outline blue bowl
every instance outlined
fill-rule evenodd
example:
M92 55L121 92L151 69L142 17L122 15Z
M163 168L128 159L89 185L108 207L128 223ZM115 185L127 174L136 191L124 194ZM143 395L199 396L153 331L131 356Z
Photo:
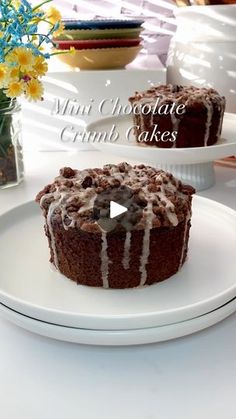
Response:
M143 20L136 19L130 20L126 19L122 20L116 19L108 19L88 20L64 19L63 22L66 30L67 29L71 30L78 29L112 29L117 28L115 29L128 28L136 28L141 26L144 22Z

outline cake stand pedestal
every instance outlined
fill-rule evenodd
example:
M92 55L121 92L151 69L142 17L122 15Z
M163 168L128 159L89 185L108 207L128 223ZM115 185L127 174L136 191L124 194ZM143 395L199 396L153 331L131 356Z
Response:
M179 165L174 164L162 163L155 164L155 167L162 169L171 173L177 178L180 179L184 183L192 185L195 189L199 191L207 189L211 187L215 184L215 175L213 162L203 162L205 163L191 164L177 164Z
M209 188L215 184L215 177L213 164L214 160L229 156L236 154L236 114L229 114L225 113L221 139L214 145L207 147L183 148L159 148L154 146L138 145L136 141L131 128L133 125L132 116L115 116L98 120L87 126L88 133L107 133L107 137L101 136L94 137L93 146L99 150L121 156L123 160L128 159L153 166L170 172L184 183L191 184L198 191ZM109 134L113 130L117 134L112 137L113 141L109 141Z

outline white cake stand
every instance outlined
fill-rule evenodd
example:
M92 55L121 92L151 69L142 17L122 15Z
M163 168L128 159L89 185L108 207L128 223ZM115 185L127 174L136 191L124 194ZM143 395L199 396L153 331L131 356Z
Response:
M127 140L127 130L133 125L132 116L115 116L99 120L92 123L87 126L87 131L91 133L95 132L100 133L104 132L109 133L114 125L115 132L118 132L119 136L116 141L111 142L107 139L98 141L98 135L93 142L94 147L99 150L112 153L120 156L124 159L130 159L135 160L169 171L184 182L192 185L198 190L204 190L215 184L215 178L213 161L217 159L236 154L236 115L226 113L224 119L222 134L221 140L215 145L207 147L185 148L172 148L167 149L150 146L141 145L137 145L132 130Z

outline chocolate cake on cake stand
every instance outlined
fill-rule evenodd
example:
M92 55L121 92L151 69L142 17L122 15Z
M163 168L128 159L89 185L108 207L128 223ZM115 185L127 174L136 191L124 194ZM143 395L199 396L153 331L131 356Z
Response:
M123 158L134 160L154 166L170 172L185 183L191 184L198 191L209 188L214 185L215 181L214 165L213 164L214 160L236 154L236 114L225 113L221 138L215 145L205 147L183 148L160 148L152 146L148 146L143 143L137 144L133 130L133 121L131 115L114 116L98 120L92 123L87 126L87 132L94 138L93 143L94 147L99 150L115 154Z

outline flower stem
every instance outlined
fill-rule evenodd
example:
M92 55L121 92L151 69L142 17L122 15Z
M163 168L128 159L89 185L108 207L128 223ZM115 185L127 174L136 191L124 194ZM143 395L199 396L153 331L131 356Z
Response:
M36 6L32 9L34 11L38 9L43 5L47 3L52 2L52 0L46 0L42 2Z

